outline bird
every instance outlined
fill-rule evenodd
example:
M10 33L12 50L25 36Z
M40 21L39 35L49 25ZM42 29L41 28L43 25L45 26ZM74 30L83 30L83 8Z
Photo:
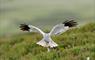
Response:
M58 24L53 27L49 33L46 33L44 32L40 29L32 25L28 24L20 24L20 30L25 31L32 32L36 32L42 34L43 37L42 40L38 41L39 42L35 43L43 47L46 47L48 52L50 52L50 49L53 48L57 47L59 45L53 41L51 37L53 35L58 35L62 34L62 33L67 31L68 30L72 27L76 26L77 24L78 23L73 20L67 20L62 23Z

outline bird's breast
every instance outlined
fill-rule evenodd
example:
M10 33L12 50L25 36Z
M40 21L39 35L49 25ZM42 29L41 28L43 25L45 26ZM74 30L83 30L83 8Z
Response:
M48 43L49 43L51 39L49 35L47 33L44 37L44 41Z

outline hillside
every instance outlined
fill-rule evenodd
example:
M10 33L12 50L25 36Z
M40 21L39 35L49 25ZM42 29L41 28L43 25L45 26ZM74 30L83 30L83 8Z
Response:
M58 44L60 45L56 48L52 49L52 51L51 52L47 52L46 48L40 47L42 46L36 45L37 40L38 41L41 40L42 36L40 34L34 33L27 33L14 35L7 37L0 37L0 60L86 60L87 57L90 57L91 60L94 60L95 58L95 23L91 23L87 24L83 26L69 30L66 32L60 35L56 36L52 36L52 39Z

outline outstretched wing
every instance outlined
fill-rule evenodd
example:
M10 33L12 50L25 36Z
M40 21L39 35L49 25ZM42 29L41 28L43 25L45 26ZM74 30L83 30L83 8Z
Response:
M36 32L40 33L44 35L44 32L38 28L32 25L22 24L20 24L20 29L23 31Z
M59 24L53 27L53 28L50 33L50 35L55 35L60 34L68 30L70 30L68 29L77 25L77 24L78 23L73 20L69 20L71 21L66 21L61 24Z

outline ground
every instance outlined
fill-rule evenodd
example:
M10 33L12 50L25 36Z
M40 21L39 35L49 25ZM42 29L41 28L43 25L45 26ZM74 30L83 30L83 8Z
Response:
M87 24L83 26L79 26L75 28L71 29L64 33L60 35L54 36L52 36L52 38L59 46L56 48L51 49L51 51L49 52L47 52L47 49L40 46L35 43L43 38L42 37L40 34L36 33L30 33L16 34L11 36L5 37L7 36L0 37L0 60L86 60L88 56L89 57L90 57L91 60L94 60L95 58L95 23L91 23ZM46 33L48 31L47 29Z

